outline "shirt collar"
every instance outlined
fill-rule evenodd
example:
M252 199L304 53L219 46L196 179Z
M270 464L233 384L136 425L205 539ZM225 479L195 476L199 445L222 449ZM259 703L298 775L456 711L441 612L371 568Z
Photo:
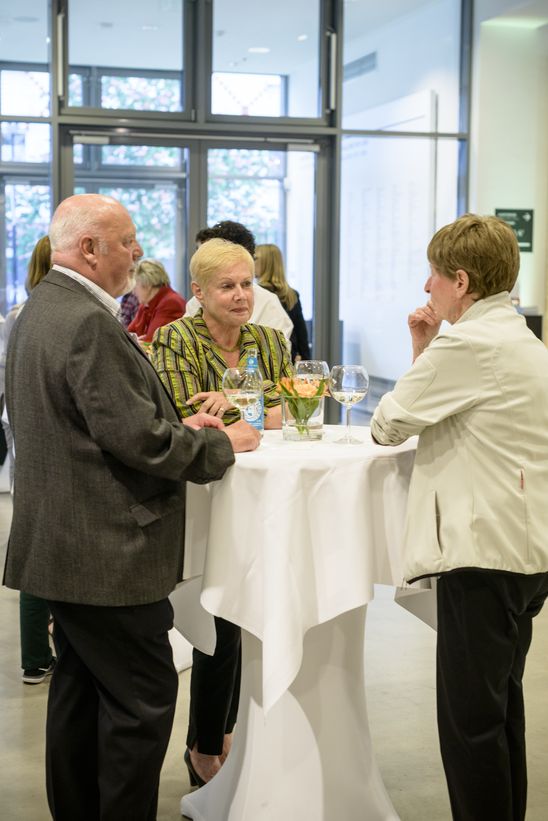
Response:
M65 267L55 263L52 268L63 273L72 279L78 282L99 301L105 306L114 317L118 319L120 314L120 305L116 299L95 283L88 278L71 269Z
M504 291L491 295L478 300L471 305L459 318L455 324L472 319L475 319L481 316L493 306L506 304L511 306L510 296L508 291Z

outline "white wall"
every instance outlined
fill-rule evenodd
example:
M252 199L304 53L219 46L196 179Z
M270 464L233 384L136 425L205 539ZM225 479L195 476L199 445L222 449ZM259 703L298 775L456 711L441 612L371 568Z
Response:
M343 126L351 128L383 128L385 123L373 124L367 114L368 110L425 90L435 90L439 101L438 125L439 131L457 131L458 127L459 2L455 0L437 0L414 8L410 12L370 30L366 35L356 37L352 29L352 14L360 15L360 5L345 4L346 24L349 30L345 35L344 64L349 63L358 58L374 52L377 56L377 66L375 70L344 83L343 100ZM420 130L411 121L406 130Z
M522 306L537 306L541 313L545 313L547 262L548 176L548 3L544 0L531 3L510 3L506 0L477 0L474 43L471 143L470 210L485 214L494 213L496 208L534 208L533 252L521 255L521 271L517 287Z

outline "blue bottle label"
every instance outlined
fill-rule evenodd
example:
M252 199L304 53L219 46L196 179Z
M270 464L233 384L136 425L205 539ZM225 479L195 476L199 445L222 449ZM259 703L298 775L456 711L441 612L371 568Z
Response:
M262 391L257 402L246 407L243 411L243 416L244 420L261 432L264 430L264 396ZM246 367L248 371L255 372L262 383L262 378L259 369L257 352L251 349L246 361Z

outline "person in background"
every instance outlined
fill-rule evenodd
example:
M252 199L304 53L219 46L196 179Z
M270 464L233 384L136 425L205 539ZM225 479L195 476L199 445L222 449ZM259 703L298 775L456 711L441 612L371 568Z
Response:
M19 597L20 635L22 680L25 684L32 685L41 683L52 674L56 661L51 649L49 632L50 610L46 600L21 591ZM49 237L46 235L37 242L32 252L29 263L25 287L28 295L37 286L46 275L51 268L51 249ZM13 307L8 313L4 327L4 347L0 369L2 396L4 393L6 351L15 321L25 306L24 302ZM10 465L10 491L13 487L14 467L14 457L13 438L7 414L2 413L2 425L5 433Z
M259 285L275 294L278 298L293 323L293 330L290 338L292 358L293 362L310 359L310 348L307 329L298 292L289 286L286 278L282 254L279 248L274 244L262 244L256 246L255 261L255 272Z
M128 331L136 334L140 341L151 342L156 329L182 316L185 312L186 302L180 295L171 288L168 274L161 262L153 259L143 259L138 264L135 271L135 285L133 290L139 301L139 307L134 318L127 327Z
M132 290L122 296L120 300L120 320L123 326L127 328L135 316L139 307L139 300L136 294Z
M249 321L252 323L274 328L282 331L289 342L293 328L293 324L276 295L254 283L253 288L254 298L252 314ZM199 245L213 238L223 239L243 246L254 259L256 246L254 236L245 226L240 223L229 220L225 220L215 224L214 226L202 229L197 233L195 242ZM200 307L199 301L193 296L187 303L185 316L192 316L196 314Z
M383 396L372 418L371 433L378 444L396 445L417 434L419 438L409 497L404 559L404 577L408 582L437 576L437 701L440 744L454 821L524 821L526 810L527 783L522 679L532 635L532 621L544 604L548 591L548 352L513 307L509 295L519 271L519 248L513 230L501 219L468 214L437 231L427 248L431 272L424 287L430 300L409 316L414 364L390 392ZM443 319L450 325L440 331Z
M63 201L55 211L49 230L53 268L31 295L12 332L6 362L6 398L16 449L13 513L3 583L48 600L54 619L58 660L50 683L46 729L46 777L49 806L54 819L120 819L150 821L156 819L160 771L171 732L178 684L168 632L173 625L173 612L168 596L182 576L186 481L205 483L221 478L234 459L234 451L255 449L260 434L241 420L225 430L219 419L205 414L188 417L183 424L148 358L118 320L118 297L125 293L142 253L129 212L116 199L98 194L78 194Z
M211 239L200 246L191 259L192 288L202 307L196 316L183 318L163 327L156 333L152 344L151 361L174 401L182 419L202 409L221 418L229 431L239 418L239 411L230 404L222 392L222 377L228 367L245 366L250 351L256 349L264 387L265 428L281 428L280 398L274 389L281 377L291 375L292 369L285 339L281 331L249 323L253 308L254 260L243 246L221 239ZM238 708L241 664L241 633L239 627L216 616L215 621L217 640L214 655L210 656L195 648L193 652L190 711L185 757L191 783L202 785L218 772L229 751Z

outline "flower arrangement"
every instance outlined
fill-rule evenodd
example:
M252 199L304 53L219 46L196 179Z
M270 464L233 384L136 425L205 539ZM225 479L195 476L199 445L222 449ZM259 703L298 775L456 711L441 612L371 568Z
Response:
M311 418L317 410L323 398L327 393L327 379L307 379L296 377L282 377L275 389L285 402L294 421L299 436L304 438L310 436L309 423Z

